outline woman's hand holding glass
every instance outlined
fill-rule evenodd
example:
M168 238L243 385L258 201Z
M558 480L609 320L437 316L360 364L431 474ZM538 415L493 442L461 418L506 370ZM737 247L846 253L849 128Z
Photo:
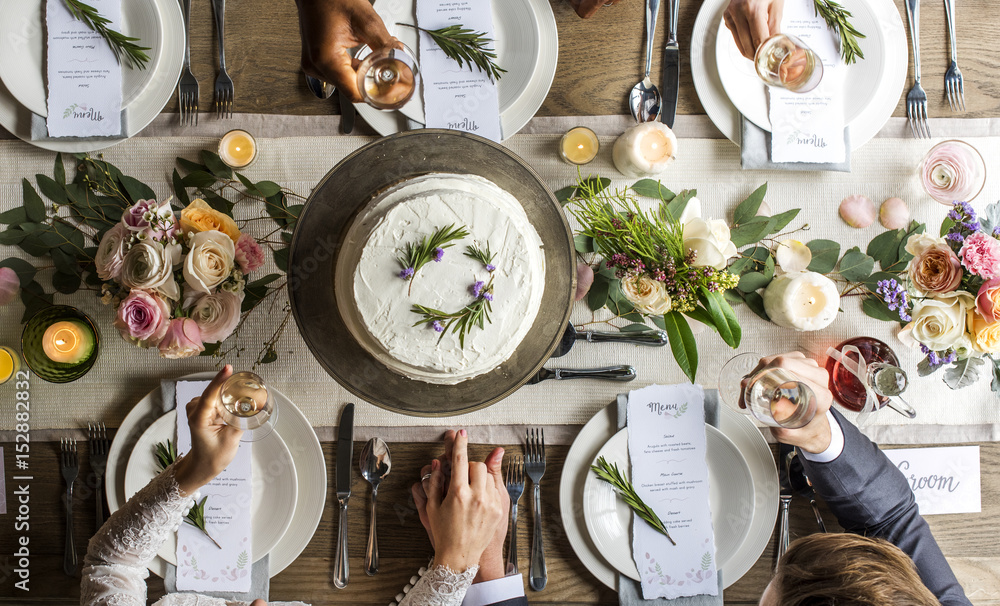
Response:
M736 44L742 55L748 59L753 60L757 48L768 38L780 32L781 20L784 0L731 0L724 14L724 22L733 35Z
M175 470L175 478L183 494L192 494L213 479L226 468L236 455L243 432L225 423L218 412L221 387L233 373L232 366L227 364L215 377L200 397L193 400L187 404L186 408L191 434L191 450L177 464Z

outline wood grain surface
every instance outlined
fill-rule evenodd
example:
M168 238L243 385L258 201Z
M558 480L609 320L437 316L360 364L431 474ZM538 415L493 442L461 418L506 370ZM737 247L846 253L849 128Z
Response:
M644 61L644 1L626 0L605 8L590 20L579 19L566 0L550 0L559 31L559 59L556 77L538 116L627 114L626 96L630 88L641 79ZM296 6L292 0L231 0L227 5L226 30L227 68L236 85L235 112L296 115L340 113L336 96L323 102L307 91L299 65L300 45ZM947 104L943 80L948 64L948 42L943 5L939 2L924 3L920 14L922 82L929 98L929 117L1000 117L1000 82L995 78L1000 62L994 43L1000 33L1000 20L992 0L966 0L957 4L959 63L965 78L967 112L953 115ZM191 23L192 69L201 84L200 106L203 112L210 108L218 53L209 1L193 3ZM682 59L678 114L704 114L690 77L691 34L701 1L680 0L679 39ZM666 10L660 9L652 72L654 83L659 83ZM894 115L906 116L902 95ZM895 1L905 24L903 0ZM164 110L176 113L176 98ZM912 75L907 79L906 90L912 83Z
M379 516L381 571L372 578L363 573L363 562L367 534L369 486L354 473L351 525L349 530L350 582L345 590L336 590L332 583L333 559L337 531L336 502L329 487L325 512L316 534L301 556L289 567L271 580L271 600L301 600L316 606L328 604L386 606L431 555L431 547L418 518L409 493L410 485L418 479L420 467L439 453L437 444L424 443L390 444L393 470L380 487ZM31 460L31 592L26 594L13 588L12 561L8 553L0 554L0 604L79 605L79 579L62 573L65 523L61 499L65 488L58 470L58 443L32 443ZM1000 523L1000 474L990 473L1000 467L1000 444L981 444L982 514L931 516L927 519L940 545L973 602L978 605L1000 605L1000 560L994 531ZM618 605L617 595L590 575L575 556L562 528L558 495L559 478L568 446L549 446L546 473L542 481L543 523L549 582L544 592L525 591L531 604L585 604ZM75 487L74 503L77 545L81 562L87 542L94 532L93 477L84 445L81 449L81 475ZM774 560L773 539L754 567L725 593L725 604L756 604L769 579ZM526 493L522 498L519 526L519 560L522 570L528 569L532 524L531 505ZM817 530L807 501L798 497L792 503L792 539ZM8 482L8 515L0 518L0 542L7 547L13 534L12 485ZM332 483L336 460L334 443L322 444ZM14 467L13 444L5 443L4 448L8 481ZM148 582L151 599L162 595L162 582L153 575ZM472 444L469 456L482 460L492 447ZM831 530L840 528L824 505L824 516ZM353 466L356 470L363 443L355 443ZM507 445L508 453L521 454L521 445Z

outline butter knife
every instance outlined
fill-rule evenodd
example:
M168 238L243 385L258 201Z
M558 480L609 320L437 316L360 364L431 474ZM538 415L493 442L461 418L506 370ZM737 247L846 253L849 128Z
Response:
M637 375L634 367L625 365L592 369L555 369L541 368L532 378L528 380L528 384L536 384L544 380L551 379L561 380L587 378L625 382L634 380Z
M346 587L349 579L349 570L347 540L348 534L347 519L347 506L351 493L353 449L353 428L354 404L348 403L341 414L338 432L336 467L336 482L337 498L340 510L339 515L337 546L334 567L334 585L339 589Z
M353 130L354 126L356 111L355 107L340 89L337 89L341 111L341 125L343 134L351 134Z
M679 48L677 40L677 27L679 4L679 0L667 0L667 40L664 52L662 68L662 98L661 121L669 127L673 127L675 119L678 97L680 69L680 61Z
M780 516L776 566L787 550L790 541L789 518L789 507L794 493L790 481L787 463L788 453L795 450L792 446L782 443L779 448L779 453L777 462L780 490L779 496L780 500Z

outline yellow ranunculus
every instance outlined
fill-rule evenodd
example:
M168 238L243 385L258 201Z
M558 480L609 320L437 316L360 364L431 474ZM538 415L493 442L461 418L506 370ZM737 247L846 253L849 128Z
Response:
M219 231L227 235L234 243L239 240L241 233L233 219L227 215L212 208L202 199L194 199L186 208L181 211L180 220L180 227L184 233L192 232Z
M968 311L968 330L972 338L973 346L975 350L983 353L992 354L1000 352L1000 322L989 323L981 316L973 310Z

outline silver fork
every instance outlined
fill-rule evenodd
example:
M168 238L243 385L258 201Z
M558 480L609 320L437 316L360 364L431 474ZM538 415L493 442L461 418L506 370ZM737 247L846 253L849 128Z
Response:
M907 116L911 131L915 138L930 138L931 135L927 121L927 96L920 83L921 82L919 44L919 0L905 0L907 16L911 33L914 62L914 84L907 94Z
M100 529L104 522L103 492L102 487L107 462L109 446L105 425L103 423L95 424L88 423L88 429L90 450L89 461L96 478L95 494L96 498L96 529Z
M71 576L75 575L78 563L74 539L73 508L73 486L79 472L79 465L77 451L76 440L63 438L61 442L61 469L62 475L67 485L66 496L66 539L63 569L66 574Z
M539 592L547 585L547 574L544 553L542 533L541 498L540 482L545 471L544 431L540 429L529 429L526 433L526 454L524 466L527 475L533 483L534 523L529 577L531 588Z
M226 68L224 40L225 0L211 0L218 32L220 72L215 82L215 105L216 113L219 118L232 118L234 97L234 87L233 82L227 72Z
M950 107L952 111L965 111L964 82L961 72L957 64L957 42L955 24L954 0L944 0L946 18L950 39L951 62L945 76L945 83Z
M199 88L198 82L190 68L190 35L189 28L190 18L191 0L183 0L182 4L185 26L185 55L183 69L178 88L178 100L181 125L198 125L198 110Z
M509 495L511 503L509 538L506 569L504 574L508 576L519 573L517 558L517 528L518 502L524 492L524 465L523 458L519 456L510 456L505 474L505 485Z

